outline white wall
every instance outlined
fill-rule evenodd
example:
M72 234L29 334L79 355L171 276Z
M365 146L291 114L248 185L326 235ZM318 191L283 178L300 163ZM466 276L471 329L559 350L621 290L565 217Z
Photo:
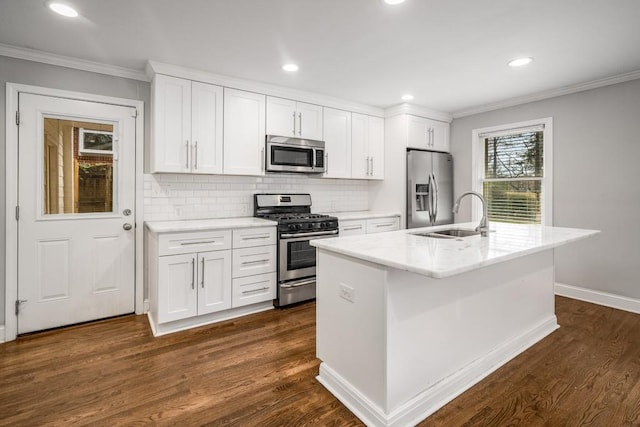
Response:
M269 192L310 193L312 198L312 213L326 212L355 211L368 209L368 181L362 180L325 179L307 176L289 175L273 175L262 177L172 174L146 174L144 184L144 221L253 216L253 194Z
M553 225L594 229L603 231L598 237L564 247L555 251L556 271L556 282L605 292L636 299L640 299L640 287L638 283L640 252L640 166L640 79L582 92L456 119L451 124L451 150L454 157L455 195L471 188L471 133L473 129L553 116L554 152ZM456 222L471 219L469 204L465 204Z

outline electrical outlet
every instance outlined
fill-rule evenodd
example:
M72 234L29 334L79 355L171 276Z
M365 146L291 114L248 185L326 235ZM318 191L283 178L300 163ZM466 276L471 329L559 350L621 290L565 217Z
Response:
M356 302L355 301L355 289L342 283L341 283L339 287L339 296L344 299L352 303Z

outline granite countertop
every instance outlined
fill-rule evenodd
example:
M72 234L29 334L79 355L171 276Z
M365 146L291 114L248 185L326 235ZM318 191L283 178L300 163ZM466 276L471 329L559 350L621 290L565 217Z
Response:
M222 229L252 228L270 226L276 226L278 222L252 217L241 217L239 218L198 219L190 220L156 221L145 222L145 226L151 231L155 233L182 232Z
M487 238L479 235L456 239L439 239L413 235L417 232L434 231L452 228L473 230L478 223L461 223L451 225L439 226L382 233L313 240L311 244L320 249L338 253L374 263L435 278L444 278L548 249L598 234L600 231L558 227L496 223L490 223L491 232Z
M369 219L391 217L395 216L400 217L400 213L396 212L388 212L366 211L351 211L349 212L336 212L326 213L329 215L337 217L339 221L342 220L342 221L364 219Z

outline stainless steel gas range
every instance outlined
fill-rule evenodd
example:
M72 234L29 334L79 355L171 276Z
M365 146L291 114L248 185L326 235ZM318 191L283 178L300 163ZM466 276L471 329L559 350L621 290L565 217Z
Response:
M254 194L254 216L277 221L278 253L278 263L277 274L278 280L277 299L273 302L276 306L280 307L316 298L316 252L314 247L309 244L310 240L337 236L339 232L338 219L329 215L311 214L311 194Z

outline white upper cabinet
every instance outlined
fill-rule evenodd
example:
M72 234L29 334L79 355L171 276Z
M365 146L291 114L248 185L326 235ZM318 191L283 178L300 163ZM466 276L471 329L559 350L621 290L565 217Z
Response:
M309 104L282 98L267 96L267 115L266 134L273 135L286 136L318 140L323 140L323 108L318 105Z
M367 179L384 179L384 119L357 113L352 113L352 178Z
M407 115L407 146L411 148L416 148L440 151L450 151L449 134L449 125L448 123L411 115Z
M192 93L191 97L192 109L192 120L191 133L193 149L191 161L191 172L199 173L220 174L223 170L223 87L197 82L192 82Z
M223 170L225 174L242 175L263 175L265 163L265 115L266 99L264 95L232 89L224 88L224 166Z
M201 83L179 78L156 74L152 86L152 123L151 172L214 173L222 173L222 123L223 89L219 86Z
M325 144L325 173L323 176L327 178L351 178L352 125L351 120L352 112L324 107L323 133Z

